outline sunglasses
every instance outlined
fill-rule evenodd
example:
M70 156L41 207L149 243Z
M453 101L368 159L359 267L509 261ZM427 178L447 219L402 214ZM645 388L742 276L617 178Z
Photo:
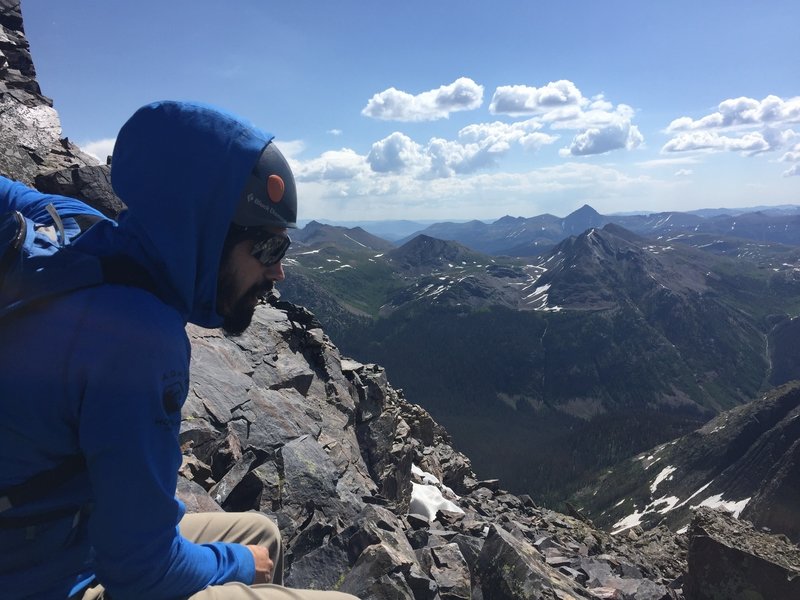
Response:
M258 259L264 266L270 266L279 262L285 255L291 243L290 236L283 234L277 234L266 232L259 232L259 236L256 240L252 250L251 255Z

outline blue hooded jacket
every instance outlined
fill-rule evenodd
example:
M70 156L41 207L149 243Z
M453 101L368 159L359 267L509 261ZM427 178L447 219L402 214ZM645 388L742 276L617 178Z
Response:
M251 553L245 546L225 543L193 544L181 537L176 527L186 508L174 498L181 455L179 444L180 409L188 393L190 349L185 323L217 328L222 321L215 308L217 277L223 243L245 181L272 136L227 113L196 103L160 102L143 107L121 128L112 160L112 186L128 207L117 223L105 219L76 239L75 247L97 256L126 256L141 265L157 284L156 294L135 287L107 284L77 291L0 322L0 490L16 485L80 452L86 458L87 470L46 499L3 513L13 517L91 504L90 514L75 525L70 517L32 528L0 528L0 588L3 598L65 598L97 577L115 598L183 598L210 585L236 581L251 584L256 573ZM52 198L0 178L0 207L37 210Z

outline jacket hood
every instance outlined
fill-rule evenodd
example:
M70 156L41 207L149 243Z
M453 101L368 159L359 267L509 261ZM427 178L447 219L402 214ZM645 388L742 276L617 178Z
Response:
M117 228L105 222L89 231L82 242L89 246L96 244L106 253L120 253L131 257L147 269L156 281L161 298L179 311L186 321L205 327L219 327L223 322L216 310L217 279L223 243L246 181L264 149L273 137L241 119L217 108L197 103L165 101L143 106L123 126L117 138L113 154L111 176L113 189L129 209L121 214Z

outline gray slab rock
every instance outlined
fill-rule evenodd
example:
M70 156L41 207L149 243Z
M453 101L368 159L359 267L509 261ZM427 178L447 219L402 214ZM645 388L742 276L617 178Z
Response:
M220 481L209 490L209 496L220 505L225 506L227 500L236 488L249 473L251 465L256 461L256 455L248 450L241 458L225 475Z
M800 549L779 536L758 532L748 523L721 511L702 508L697 511L690 527L689 536L688 571L685 588L687 598L694 600L727 600L736 598L771 599L800 599Z
M556 591L577 597L587 597L585 590L572 582L565 576L545 564L543 556L530 544L513 536L495 525L491 525L477 564L476 575L485 600L498 600L548 598L556 598Z
M426 549L428 557L423 565L423 569L437 583L439 594L443 600L468 600L471 596L471 580L469 567L457 544L451 543Z
M212 499L205 489L198 484L179 476L177 484L176 497L184 503L186 507L187 513L216 512L223 511L222 507Z
M109 217L115 219L119 216L120 212L126 208L124 204L114 192L111 185L109 165L100 165L79 168L65 169L37 176L35 182L37 189L46 193L63 195L80 199Z
M334 590L339 589L346 575L350 570L350 562L346 549L330 543L326 543L293 561L284 582L289 587L301 589Z

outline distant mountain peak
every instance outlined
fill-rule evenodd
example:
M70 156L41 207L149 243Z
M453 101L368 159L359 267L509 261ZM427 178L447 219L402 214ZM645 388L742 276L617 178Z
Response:
M385 250L393 247L392 243L367 232L360 227L348 228L340 226L326 224L312 220L301 229L294 231L291 236L297 243L306 245L321 244L332 244L340 248L357 246L377 250Z
M493 223L495 225L516 224L521 223L526 221L526 217L514 217L509 215L505 215Z
M462 261L479 255L458 242L442 240L423 234L419 234L399 248L392 250L389 254L390 258L411 267L427 266L448 261Z
M585 214L599 215L599 213L592 207L588 204L584 204L582 207L574 211L568 216L579 215L587 215Z
M600 228L610 221L586 203L581 208L566 216L562 222L562 227L565 233L575 235L581 233L590 228L595 227Z

